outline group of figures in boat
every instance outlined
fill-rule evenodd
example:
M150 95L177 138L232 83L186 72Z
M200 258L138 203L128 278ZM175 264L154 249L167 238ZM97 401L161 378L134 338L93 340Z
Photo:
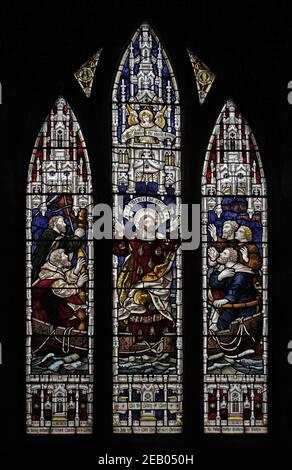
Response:
M37 356L53 352L61 355L72 352L77 352L84 356L88 351L87 325L88 315L87 294L88 272L88 260L86 234L86 209L80 209L76 216L73 212L69 194L64 205L64 196L59 196L45 216L38 214L33 218L34 234L34 243L32 257L31 291L32 301L32 338L33 354Z
M208 352L210 356L223 352L231 357L247 353L259 353L261 348L262 324L261 304L262 300L262 285L261 278L262 258L259 247L261 243L255 243L252 228L247 224L241 224L234 220L226 219L221 227L221 235L218 234L218 224L209 223L208 230L210 240L208 246L208 290L207 295L209 312L208 323Z

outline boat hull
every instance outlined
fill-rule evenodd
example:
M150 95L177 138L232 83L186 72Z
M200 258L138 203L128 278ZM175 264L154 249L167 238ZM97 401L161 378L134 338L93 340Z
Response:
M55 328L54 326L50 324L34 318L32 320L32 349L34 356L40 356L52 352L60 356L63 356L68 354L75 353L82 357L87 356L88 352L88 335L86 331L81 331L70 328L71 329L59 326Z
M226 356L233 357L242 354L246 351L254 351L255 349L257 340L262 337L262 329L263 325L262 320L262 313L260 312L252 316L233 321L230 325L230 329L219 331L209 333L207 346L208 350L208 355L209 357L223 352Z

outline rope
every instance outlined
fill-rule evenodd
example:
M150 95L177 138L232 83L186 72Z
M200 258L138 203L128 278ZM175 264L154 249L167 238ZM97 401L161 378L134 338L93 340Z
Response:
M34 355L43 348L50 338L53 335L55 340L62 344L62 352L66 354L70 351L71 344L70 343L70 337L71 333L74 329L73 327L69 327L64 330L63 336L61 341L56 334L56 328L52 331L38 348L31 353ZM76 349L87 351L87 348L86 348L79 346L74 346L75 350Z
M146 345L147 349L135 351L131 351L131 354L141 354L149 351L153 352L157 355L161 353L155 349L153 349L157 347L163 342L163 338L156 343L151 346L147 341L144 341L145 345Z
M72 331L75 328L71 327L69 327L64 330L62 342L62 352L66 354L70 351L70 335Z
M236 337L229 343L225 343L220 341L217 335L211 329L210 331L213 338L217 343L222 350L227 352L231 352L235 350L240 346L243 336L243 330L255 343L255 340L253 336L251 336L244 323L244 319L242 318L241 317L237 333ZM238 341L236 345L232 348L225 347L225 346L229 346L233 344L238 338Z
M242 336L239 336L238 341L238 343L234 346L236 347L231 348L227 348L223 346L224 343L221 343L218 337L212 331L212 335L213 335L215 340L220 348L224 351L229 352L231 352L235 350L240 346L241 342ZM225 342L225 345L230 344ZM237 339L236 337L235 340Z
M69 343L69 350L70 348L71 347L73 347L72 348L84 351L85 351L89 350L85 347L83 347L75 345L71 346L71 343L70 345ZM63 347L63 337L62 340L60 339L55 335L55 340L60 343L62 344L62 349ZM69 337L68 340L70 341ZM70 327L69 329L71 329ZM74 329L73 327L72 329ZM70 332L71 334L71 331ZM65 332L64 333L65 335Z
M55 334L56 329L54 329L44 341L37 349L32 352L33 355L35 355L39 350L43 348L43 347L47 342L50 338L51 336Z

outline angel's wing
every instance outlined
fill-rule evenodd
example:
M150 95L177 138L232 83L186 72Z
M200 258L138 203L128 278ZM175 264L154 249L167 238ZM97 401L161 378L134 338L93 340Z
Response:
M165 122L166 123L164 115L166 111L167 107L166 104L162 109L156 112L155 119L155 124L159 126L162 130L165 126Z
M139 120L138 119L138 115L136 111L128 104L127 105L127 110L129 114L128 117L128 122L129 126L135 125L138 124Z

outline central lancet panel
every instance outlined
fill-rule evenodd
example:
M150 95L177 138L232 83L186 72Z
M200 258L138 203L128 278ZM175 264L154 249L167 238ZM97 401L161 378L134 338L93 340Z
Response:
M160 41L148 24L144 23L135 33L123 56L115 79L112 100L112 175L114 240L113 245L113 427L115 433L179 433L182 429L182 270L179 220L181 188L180 148L181 144L179 95L172 68Z

